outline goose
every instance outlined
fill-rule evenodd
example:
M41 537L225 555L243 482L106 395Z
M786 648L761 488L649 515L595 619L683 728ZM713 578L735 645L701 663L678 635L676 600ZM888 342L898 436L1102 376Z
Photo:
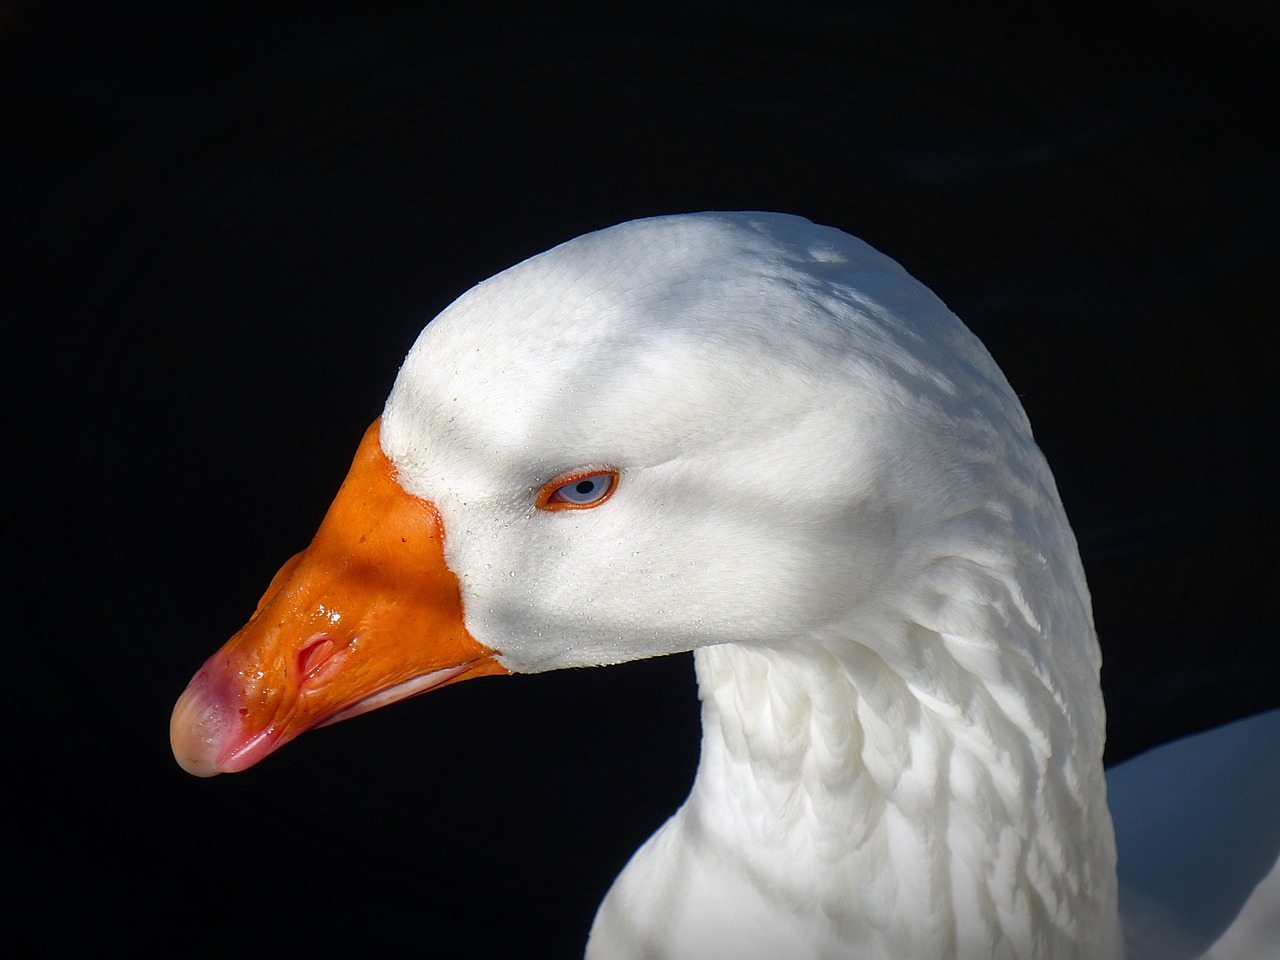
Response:
M1123 952L1116 845L1103 768L1104 720L1099 650L1081 558L1052 476L1017 397L983 345L941 301L893 260L844 232L787 214L710 212L641 219L584 235L507 269L463 294L421 331L312 543L279 570L247 624L198 670L172 712L171 741L177 763L199 777L244 770L303 732L468 678L602 665L692 650L701 704L702 741L695 781L684 804L640 847L606 894L587 937L588 958L1118 958Z

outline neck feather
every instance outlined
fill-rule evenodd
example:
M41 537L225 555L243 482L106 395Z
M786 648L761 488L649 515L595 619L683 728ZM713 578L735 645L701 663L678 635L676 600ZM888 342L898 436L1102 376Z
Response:
M1027 568L970 556L936 556L916 567L908 603L862 616L854 629L835 630L799 651L728 644L699 650L695 656L704 711L703 753L695 788L680 815L770 897L821 917L833 943L859 946L871 955L983 957L1106 957L1118 954L1114 845L1101 764L1103 722L1096 649L1086 601L1080 591L1036 590L1044 563ZM1058 597L1034 606L1027 597Z

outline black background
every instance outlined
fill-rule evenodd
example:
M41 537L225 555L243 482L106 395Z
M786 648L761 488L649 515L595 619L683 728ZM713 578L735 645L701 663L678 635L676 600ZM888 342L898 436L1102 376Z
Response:
M1227 5L1200 19L1039 12L1016 18L891 5L782 3L769 13L462 13L462 5L277 4L0 3L5 348L14 471L6 709L17 856L8 859L19 942L157 947L167 954L421 949L426 955L575 956L610 878L689 789L698 746L696 695L689 658L463 684L302 738L248 773L203 782L182 774L168 754L167 714L191 673L240 624L279 563L307 542L419 327L469 285L573 235L639 216L706 209L780 209L840 227L882 248L937 291L987 343L1026 403L1082 543L1104 649L1112 762L1172 737L1280 704L1276 667L1274 417L1276 261L1274 106L1269 100L1277 21L1262 5Z

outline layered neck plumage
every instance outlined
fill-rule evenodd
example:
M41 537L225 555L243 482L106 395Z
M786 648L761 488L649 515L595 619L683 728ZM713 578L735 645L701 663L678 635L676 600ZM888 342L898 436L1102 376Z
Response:
M1087 604L1073 589L1043 589L1050 572L1046 557L1030 565L1013 563L1017 550L996 556L938 554L916 563L910 589L884 589L898 604L864 611L852 630L814 638L804 650L721 645L695 652L703 709L703 752L696 785L680 816L695 824L698 835L771 899L814 920L813 955L936 957L1114 957L1119 953L1114 844L1101 765L1102 708Z

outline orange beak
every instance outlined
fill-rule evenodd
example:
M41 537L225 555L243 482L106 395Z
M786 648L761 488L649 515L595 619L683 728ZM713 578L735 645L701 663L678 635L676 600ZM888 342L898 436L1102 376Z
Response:
M443 560L444 526L432 502L408 495L396 482L394 466L379 447L379 422L375 420L363 437L348 475L309 547L286 563L271 582L252 619L201 667L176 704L169 729L175 758L184 769L200 777L243 770L299 734L459 680L509 672L496 661L497 654L474 640L466 630L458 581Z

